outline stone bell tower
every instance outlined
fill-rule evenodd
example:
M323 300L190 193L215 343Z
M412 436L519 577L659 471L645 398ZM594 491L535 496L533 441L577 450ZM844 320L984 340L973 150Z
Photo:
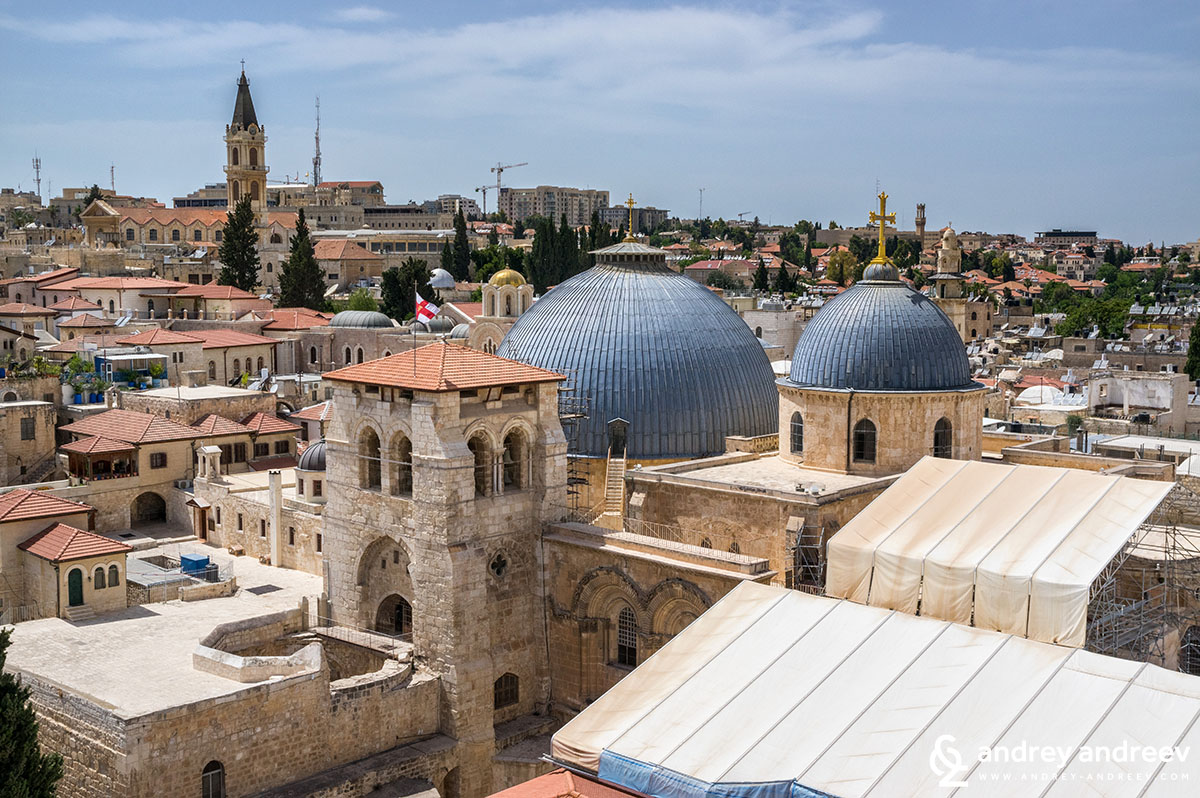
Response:
M334 622L411 640L412 655L440 680L440 732L457 740L457 767L445 774L443 795L477 798L491 794L496 724L544 710L549 701L549 668L543 620L540 533L542 523L559 519L566 500L566 443L558 417L557 386L563 376L455 344L442 342L324 374L334 391L326 445L327 503L323 515L327 567L325 586Z
M227 165L225 166L228 207L231 211L243 196L248 195L259 226L265 226L267 221L266 184L268 170L265 157L265 132L258 122L245 73L243 61L243 70L239 78L234 110L231 123L227 125L224 139L227 146Z

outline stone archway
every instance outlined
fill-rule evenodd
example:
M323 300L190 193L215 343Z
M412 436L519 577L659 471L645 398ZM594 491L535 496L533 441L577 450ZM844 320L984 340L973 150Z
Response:
M407 550L398 540L382 535L365 547L358 563L356 583L358 594L358 616L355 622L360 627L374 629L390 634L411 633L412 618L420 612L420 604L415 594L413 580L410 574L410 560ZM393 632L401 600L409 606L407 612L409 627L405 632Z
M413 622L412 606L408 600L398 594L390 594L380 603L376 613L374 630L388 635L411 635Z
M164 499L156 493L148 491L137 496L131 504L130 517L131 526L138 526L165 522L167 520L166 503Z

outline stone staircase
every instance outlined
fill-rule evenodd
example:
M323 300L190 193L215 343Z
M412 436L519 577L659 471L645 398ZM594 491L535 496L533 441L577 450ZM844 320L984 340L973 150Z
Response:
M625 457L610 457L607 462L604 497L602 513L596 521L596 525L607 528L616 529L622 528L622 520L624 509L624 496L626 464Z
M90 620L95 617L95 613L93 609L86 605L72 607L68 607L65 614L67 619L73 622Z

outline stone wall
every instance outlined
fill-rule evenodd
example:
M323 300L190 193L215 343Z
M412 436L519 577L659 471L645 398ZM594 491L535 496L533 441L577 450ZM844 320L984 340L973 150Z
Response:
M56 409L54 404L39 400L34 401L0 402L0 440L4 441L0 449L0 487L30 482L35 476L45 479L54 479L54 471L40 474L38 470L46 461L54 462ZM26 419L33 419L33 438L28 440L22 438L22 421ZM5 392L0 387L0 397Z
M206 536L209 543L226 548L241 545L246 555L258 558L271 557L272 517L268 491L259 490L240 493L230 492L228 484L198 479L195 484L196 495L205 499L212 505L206 512L213 528L195 531ZM318 548L324 548L322 514L323 506L281 497L282 505L280 518L278 566L320 575L324 573L324 553ZM282 474L287 477L282 484L288 486L293 485L294 471L284 470ZM262 536L261 522L267 521L267 534ZM237 520L239 512L242 517L242 529L238 531ZM220 523L215 522L220 509Z
M257 411L275 415L275 397L269 393L246 390L244 395L219 397L208 399L185 398L181 401L170 395L156 395L152 392L118 392L118 407L139 412L147 412L167 418L189 426L207 414L214 413L238 422Z

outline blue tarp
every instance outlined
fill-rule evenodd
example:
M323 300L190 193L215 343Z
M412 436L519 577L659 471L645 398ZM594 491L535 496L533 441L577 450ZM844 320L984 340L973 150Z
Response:
M706 782L672 770L626 757L606 749L600 755L599 778L657 798L836 798L827 793L805 787L794 780L749 783L731 782Z

